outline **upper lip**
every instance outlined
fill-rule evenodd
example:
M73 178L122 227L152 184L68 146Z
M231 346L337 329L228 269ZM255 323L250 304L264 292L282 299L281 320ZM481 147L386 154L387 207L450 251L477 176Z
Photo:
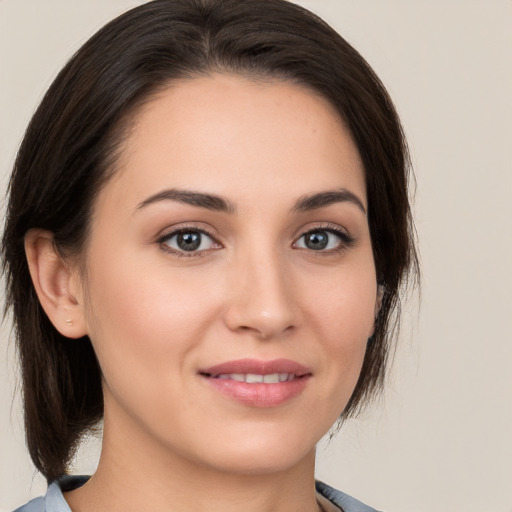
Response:
M217 376L223 374L245 374L268 375L276 373L284 373L293 374L298 377L310 374L311 370L305 366L292 360L284 359L277 359L268 361L253 359L238 359L240 360L227 361L211 367L200 369L199 373L204 375L213 376Z

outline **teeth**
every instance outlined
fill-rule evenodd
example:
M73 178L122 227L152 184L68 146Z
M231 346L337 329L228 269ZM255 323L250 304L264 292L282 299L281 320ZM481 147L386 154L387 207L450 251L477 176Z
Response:
M251 374L246 374L245 382L248 383L262 383L263 381L263 375Z
M255 374L220 374L215 377L221 379L229 379L241 382L252 383L276 383L289 381L295 378L295 374L281 373L276 373L272 374L265 375Z

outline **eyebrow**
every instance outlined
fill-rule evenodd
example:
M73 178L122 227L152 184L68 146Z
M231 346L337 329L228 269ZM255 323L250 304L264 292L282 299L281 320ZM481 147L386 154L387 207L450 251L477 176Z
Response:
M228 213L234 213L236 209L235 205L230 201L217 195L185 190L171 189L167 189L153 195L144 200L137 206L136 210L139 210L151 204L166 200L179 202L203 208L214 211L218 211ZM361 200L353 193L348 190L342 189L324 191L310 195L303 196L297 200L291 211L300 213L328 206L332 204L343 202L349 202L354 204L366 215L366 210Z
M324 191L310 195L305 195L298 200L293 208L293 211L298 212L304 212L328 206L335 203L344 202L349 202L355 205L365 214L367 213L362 201L358 196L346 189L340 188L342 189Z
M151 204L165 200L169 200L183 203L203 208L210 210L228 213L234 213L235 207L231 202L217 195L203 193L191 191L174 189L167 189L149 197L143 201L137 206L137 211Z

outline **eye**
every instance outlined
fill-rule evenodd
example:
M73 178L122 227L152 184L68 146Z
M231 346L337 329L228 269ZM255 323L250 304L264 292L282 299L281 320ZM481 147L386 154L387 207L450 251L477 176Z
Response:
M333 251L340 250L351 244L354 240L347 234L339 230L330 228L326 229L324 228L311 230L303 234L294 245L296 248L305 249L316 251Z
M219 247L219 244L216 243L211 236L201 230L195 229L180 229L180 230L169 233L163 236L159 241L168 250L175 253L190 253L187 255L193 255L193 253L197 253Z

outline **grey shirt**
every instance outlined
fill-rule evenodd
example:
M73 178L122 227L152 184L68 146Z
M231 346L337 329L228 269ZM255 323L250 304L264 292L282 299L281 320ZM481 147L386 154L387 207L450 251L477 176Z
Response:
M51 484L48 488L46 496L33 499L25 505L15 510L14 512L71 512L69 507L63 496L63 492L70 491L79 487L85 483L89 477L85 476L65 476ZM343 493L317 480L316 485L317 492L344 512L379 512L374 509Z

